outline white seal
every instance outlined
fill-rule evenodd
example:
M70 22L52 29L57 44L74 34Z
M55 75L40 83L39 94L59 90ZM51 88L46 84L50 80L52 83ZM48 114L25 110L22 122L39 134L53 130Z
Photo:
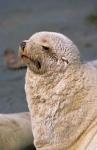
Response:
M84 64L81 60L79 51L75 44L71 40L65 36L59 33L51 32L40 32L33 35L27 40L21 43L20 50L20 54L22 58L27 65L27 70L25 82L25 88L28 105L31 115L32 126L32 130L34 137L34 142L36 146L37 150L96 150L97 148L97 72L96 68L89 64Z
M32 146L32 149L34 150L33 147L34 147L33 144L33 136L31 131L30 114L27 112L23 112L25 113L8 114L0 114L0 150L24 150L24 149L26 150L26 147Z

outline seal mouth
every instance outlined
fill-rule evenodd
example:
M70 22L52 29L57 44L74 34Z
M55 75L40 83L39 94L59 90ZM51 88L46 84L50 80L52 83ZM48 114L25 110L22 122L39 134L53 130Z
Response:
M32 61L33 61L31 58L23 54L24 55L21 55L22 60L23 59L26 59Z
M27 60L28 65L31 61L37 68L37 69L41 69L41 64L42 64L40 59L35 59L35 60L31 58L26 55L22 54L24 55L21 55L21 58Z

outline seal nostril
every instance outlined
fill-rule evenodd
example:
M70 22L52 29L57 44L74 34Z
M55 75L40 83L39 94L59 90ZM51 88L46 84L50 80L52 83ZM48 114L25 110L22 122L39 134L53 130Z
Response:
M25 45L26 47L26 41L25 43L24 41L20 43L21 48L24 52Z

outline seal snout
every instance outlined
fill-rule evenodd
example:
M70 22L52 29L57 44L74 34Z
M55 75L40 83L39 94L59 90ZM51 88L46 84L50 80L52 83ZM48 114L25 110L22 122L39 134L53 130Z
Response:
M26 46L26 42L24 41L20 43L21 50L24 51L24 50Z

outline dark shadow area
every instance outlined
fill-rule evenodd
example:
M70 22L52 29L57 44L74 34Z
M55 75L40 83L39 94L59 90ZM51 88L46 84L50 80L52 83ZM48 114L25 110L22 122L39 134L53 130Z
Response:
M34 145L30 145L30 146L25 147L27 148L21 149L24 150L36 150L36 149Z

